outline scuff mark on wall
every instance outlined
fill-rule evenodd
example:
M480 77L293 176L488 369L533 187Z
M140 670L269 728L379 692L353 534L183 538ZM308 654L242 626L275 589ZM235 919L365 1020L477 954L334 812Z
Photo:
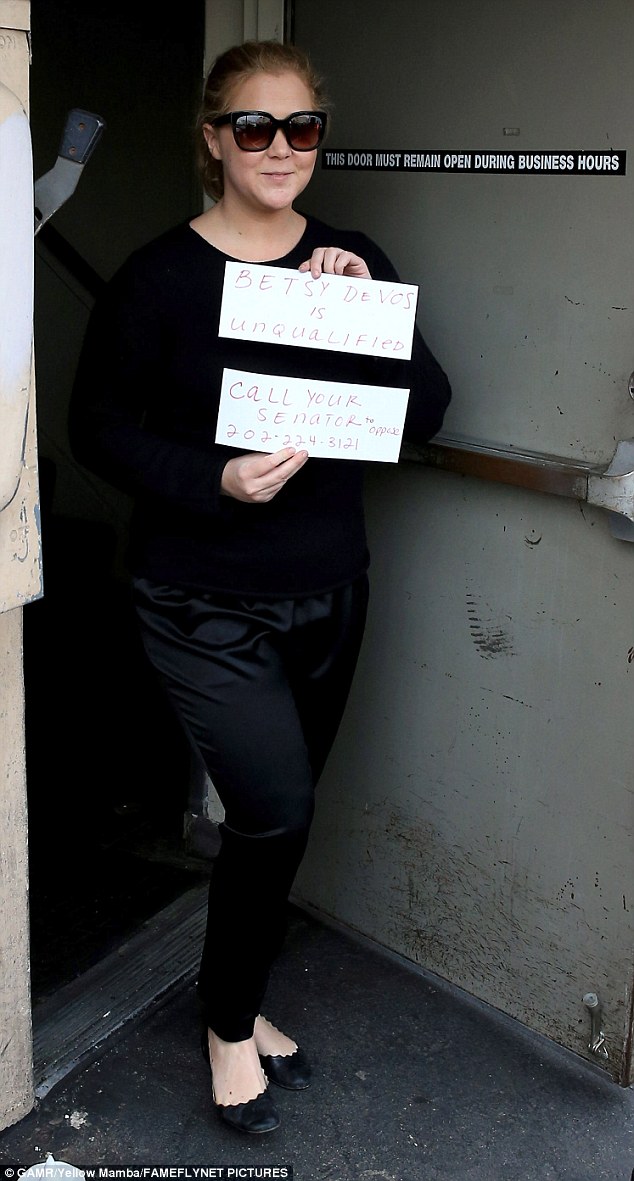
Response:
M377 872L385 874L386 891L378 911L381 927L378 941L396 949L407 958L541 1030L560 1044L571 1046L583 1056L590 1057L578 1018L580 969L561 934L564 929L576 945L597 927L583 900L584 884L570 877L553 892L531 881L512 847L510 858L504 856L505 848L495 842L486 850L451 839L434 823L384 801L365 810L370 845L374 837ZM608 990L604 963L581 957L581 987ZM609 1011L610 1038L614 1055L611 1070L618 1073L622 1059L620 1031L623 1004L612 1004ZM549 980L549 988L533 987L518 1005L514 978L519 971L527 981ZM541 949L536 962L533 943L537 934ZM541 914L542 922L527 921L529 915ZM567 998L553 1005L554 994ZM399 875L392 871L396 864L402 866Z
M466 597L468 621L472 639L480 655L487 660L504 655L514 655L515 651L512 638L505 626L494 616L492 609L487 605L484 610L473 594L468 591Z

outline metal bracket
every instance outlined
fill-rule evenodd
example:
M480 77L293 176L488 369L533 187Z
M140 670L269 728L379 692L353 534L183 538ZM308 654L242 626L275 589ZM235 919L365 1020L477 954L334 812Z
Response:
M35 236L50 218L74 193L85 165L95 148L105 127L105 121L98 115L79 109L72 109L67 117L55 165L34 184Z
M608 1060L609 1056L604 1032L602 1028L602 1006L597 993L590 992L583 995L583 1003L590 1014L591 1022L591 1033L588 1048L595 1056Z
M610 527L613 535L622 540L634 541L634 440L620 440L610 465L601 476L590 476L588 482L588 502L606 509L610 514Z

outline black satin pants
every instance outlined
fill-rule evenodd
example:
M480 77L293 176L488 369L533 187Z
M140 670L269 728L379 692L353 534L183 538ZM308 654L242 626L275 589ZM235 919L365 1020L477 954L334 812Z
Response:
M368 584L366 575L352 584L318 596L294 600L268 601L217 593L199 594L135 578L134 597L144 647L191 739L201 755L224 808L220 847L211 874L207 924L197 988L208 1024L223 1040L236 1041L250 1037L267 988L270 968L285 939L288 896L307 843L314 807L314 790L340 724L357 661L366 619Z

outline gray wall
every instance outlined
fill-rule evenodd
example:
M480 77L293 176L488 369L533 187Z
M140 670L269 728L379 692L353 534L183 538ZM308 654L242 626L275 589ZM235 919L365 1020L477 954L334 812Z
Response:
M634 548L612 538L605 515L573 502L402 464L368 470L368 523L373 554L370 622L349 710L322 784L309 853L296 884L298 898L472 993L588 1058L589 1023L582 996L595 990L603 1001L610 1059L600 1063L622 1082L628 1078L633 933L633 863L631 599ZM336 225L360 227L384 245L406 281L420 284L419 325L454 384L447 432L607 464L619 438L634 435L634 410L626 385L633 363L632 178L319 172L303 205ZM632 151L634 112L628 77L634 15L631 4L541 0L373 3L296 0L295 35L328 79L336 110L328 147L502 152L616 148Z

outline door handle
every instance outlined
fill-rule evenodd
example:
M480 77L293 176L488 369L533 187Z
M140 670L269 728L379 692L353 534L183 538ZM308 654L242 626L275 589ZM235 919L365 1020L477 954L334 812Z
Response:
M571 498L603 508L621 520L611 518L612 531L623 540L634 540L634 439L620 440L607 467L546 453L516 449L469 438L438 435L426 445L403 444L401 459L417 461L437 469Z

